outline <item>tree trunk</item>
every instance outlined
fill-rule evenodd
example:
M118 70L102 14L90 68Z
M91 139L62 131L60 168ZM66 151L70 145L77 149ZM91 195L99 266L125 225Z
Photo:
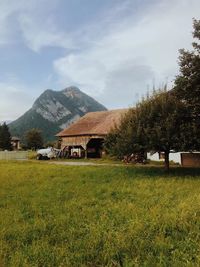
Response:
M169 151L165 151L165 170L168 171L169 171Z

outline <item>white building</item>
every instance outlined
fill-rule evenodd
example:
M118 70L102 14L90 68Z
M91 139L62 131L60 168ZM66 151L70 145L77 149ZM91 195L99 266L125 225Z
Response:
M192 152L194 153L188 152L173 152L169 154L169 161L172 161L181 165L181 166L188 167L200 167L200 152ZM164 161L164 152L159 153L157 152L153 154L149 152L148 154L147 152L147 159L160 162Z

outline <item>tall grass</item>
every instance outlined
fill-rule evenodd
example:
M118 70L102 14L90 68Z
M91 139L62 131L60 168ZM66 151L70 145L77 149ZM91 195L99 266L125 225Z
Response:
M51 165L44 163L34 163L0 162L0 266L82 266L200 266L200 169L191 170L173 169L171 174L167 175L159 168L121 167L72 167Z

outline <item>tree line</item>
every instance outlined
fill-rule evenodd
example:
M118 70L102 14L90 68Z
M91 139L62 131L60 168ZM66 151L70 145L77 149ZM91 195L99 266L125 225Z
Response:
M148 95L139 102L135 107L130 109L122 119L120 125L115 127L108 135L105 141L105 147L109 154L122 158L125 155L133 153L160 152L164 152L165 158L165 168L169 170L169 153L172 151L196 151L200 150L200 41L200 20L193 19L193 34L194 42L192 43L193 51L180 50L179 62L180 72L174 82L174 86L172 90L168 91L166 86L154 91L150 96Z
M39 148L43 147L44 143L42 132L38 129L31 129L25 133L24 138L25 143L23 145L22 143L22 148L27 149L31 149L35 150ZM11 136L8 125L6 123L2 123L4 124L0 125L0 150L4 151L5 150L12 150L13 148L11 140Z
M2 123L4 124L0 125L0 150L12 150L11 137L8 126L7 127L6 123Z

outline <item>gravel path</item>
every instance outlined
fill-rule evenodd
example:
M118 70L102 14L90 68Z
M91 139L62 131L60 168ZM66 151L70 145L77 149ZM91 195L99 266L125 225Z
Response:
M87 162L83 162L79 161L75 162L54 161L48 161L49 164L63 165L68 166L121 166L121 164L103 163L97 163Z

